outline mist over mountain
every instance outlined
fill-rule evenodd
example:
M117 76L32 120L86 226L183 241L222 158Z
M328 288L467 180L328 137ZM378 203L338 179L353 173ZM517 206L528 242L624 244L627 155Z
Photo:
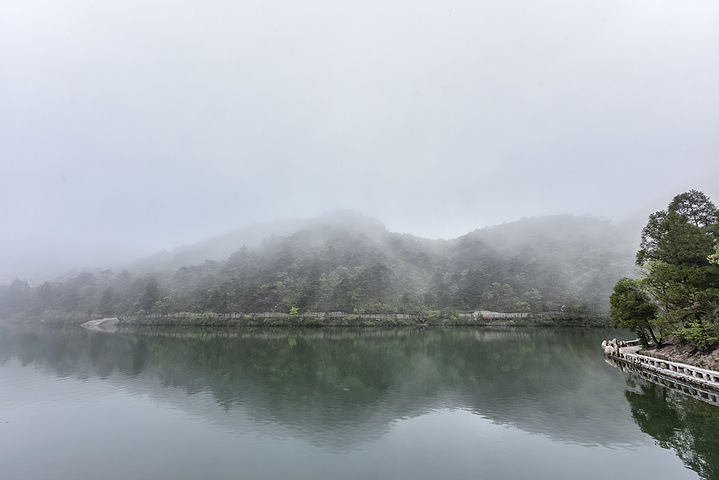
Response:
M199 11L193 3L117 2L86 2L5 0L0 35L0 160L0 285L19 277L38 284L74 269L73 275L89 269L136 271L132 261L168 249L150 263L164 262L168 268L204 260L193 246L217 234L278 219L313 217L330 209L351 209L381 219L390 230L430 238L456 238L476 228L553 214L594 215L618 221L657 199L641 216L665 207L665 198L693 188L719 199L719 64L717 58L719 2L651 2L651 8L618 2L385 2L221 2ZM249 247L271 233L263 231L252 238L207 247L207 258L220 261L245 242ZM275 235L287 235L294 229L279 229Z
M18 279L0 290L3 315L26 313L36 315L51 311L74 312L86 315L117 315L184 312L255 312L326 311L411 312L448 309L465 311L488 310L535 313L557 311L606 314L608 298L616 281L631 274L639 235L602 219L564 215L530 218L471 232L451 240L428 239L390 231L376 219L350 211L336 211L308 220L296 220L247 227L191 245L141 259L122 269L99 269L70 273L56 281L33 285Z
M162 251L135 261L130 265L130 269L147 272L199 264L206 260L219 261L225 260L238 250L238 246L254 247L275 241L280 237L289 237L301 231L304 239L312 238L317 242L327 241L328 235L342 231L353 232L367 237L376 243L386 243L388 238L398 235L421 243L437 245L461 244L472 239L482 239L499 251L509 251L533 240L570 241L585 242L589 244L601 241L611 244L628 242L638 246L639 232L638 221L632 218L616 226L605 220L590 216L577 217L569 215L558 215L542 217L528 217L517 221L475 230L459 237L447 240L428 239L409 234L391 231L379 220L347 209L328 212L315 218L302 220L292 219L251 225L189 245L183 245L169 251Z

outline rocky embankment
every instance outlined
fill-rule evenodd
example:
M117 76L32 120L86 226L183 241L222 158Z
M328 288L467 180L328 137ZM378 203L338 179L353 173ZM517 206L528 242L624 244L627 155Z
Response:
M660 348L656 348L645 350L640 353L658 358L687 364L715 371L719 371L719 348L709 352L703 352L699 351L693 346L679 342L677 338L673 338L665 339L664 345Z

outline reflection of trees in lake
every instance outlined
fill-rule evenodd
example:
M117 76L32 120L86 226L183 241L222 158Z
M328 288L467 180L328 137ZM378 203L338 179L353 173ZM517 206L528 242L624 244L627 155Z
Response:
M661 447L675 451L688 467L695 471L703 478L709 480L719 480L719 411L716 407L686 396L681 393L643 379L636 374L632 374L627 381L628 387L625 395L631 407L632 415L642 431L652 436Z
M355 445L388 429L394 421L440 408L462 408L495 421L564 441L592 444L631 443L637 439L619 424L609 421L626 405L616 371L604 367L597 345L610 334L602 331L533 329L459 329L344 330L340 329L207 331L166 329L119 333L108 335L73 328L20 333L16 344L0 336L0 355L16 355L26 363L42 364L65 376L110 378L129 389L138 390L164 401L181 404L178 389L190 395L206 391L221 408L203 408L201 414L226 424L229 413L245 413L258 423L275 422L316 444L339 447Z

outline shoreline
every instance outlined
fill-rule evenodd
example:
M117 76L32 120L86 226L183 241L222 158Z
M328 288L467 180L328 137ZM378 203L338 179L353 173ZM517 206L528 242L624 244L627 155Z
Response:
M178 327L185 326L232 327L306 327L312 328L353 327L396 327L463 326L544 327L608 327L608 320L601 318L552 317L481 317L450 315L424 316L405 314L335 314L324 315L290 315L256 314L224 316L213 314L189 314L183 315L118 317L117 327L134 326L169 326Z
M710 352L700 352L690 345L677 342L672 342L665 345L658 349L655 348L642 351L641 354L653 357L657 359L683 363L697 367L719 372L719 349L715 349Z
M719 349L704 353L698 352L688 344L676 343L669 343L657 349L642 349L638 344L638 340L625 342L619 342L615 339L609 342L603 341L602 346L607 362L623 371L628 369L634 371L656 383L666 384L671 383L677 388L691 395L719 406Z
M336 312L309 312L302 314L293 314L269 312L259 313L218 313L208 312L202 313L182 312L171 314L129 315L108 315L104 317L97 315L83 315L61 312L51 312L33 317L14 317L0 319L0 323L19 323L69 326L85 324L86 328L92 326L96 327L108 320L116 319L115 325L119 327L134 326L200 326L233 328L238 327L308 327L312 328L333 327L458 326L493 326L610 328L609 317L582 315L560 314L524 314L489 312L482 311L474 314L432 311L424 313L349 313L334 311Z

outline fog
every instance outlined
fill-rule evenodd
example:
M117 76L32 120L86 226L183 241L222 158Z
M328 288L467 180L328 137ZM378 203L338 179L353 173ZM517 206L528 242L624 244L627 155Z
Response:
M499 2L446 0L441 2L367 1L119 2L4 0L0 22L0 280L41 275L69 268L121 263L160 250L171 249L258 222L312 217L334 209L350 209L376 218L395 231L433 238L452 238L472 230L530 216L554 214L594 215L621 222L665 207L674 195L694 188L719 201L719 3L712 1Z

